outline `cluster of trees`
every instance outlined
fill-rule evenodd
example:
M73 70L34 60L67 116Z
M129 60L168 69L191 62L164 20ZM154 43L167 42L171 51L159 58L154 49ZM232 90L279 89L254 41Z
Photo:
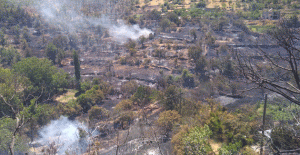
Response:
M84 113L88 113L91 125L96 123L100 119L108 118L108 111L97 106L107 95L114 93L114 89L107 83L99 79L95 79L91 82L87 81L83 82L80 89L79 96L75 99L70 100L66 103L53 104L55 95L63 93L67 89L74 88L75 79L70 78L68 74L54 66L52 62L46 58L41 59L34 57L29 58L24 58L12 65L11 69L0 68L0 107L1 111L0 118L0 131L5 134L0 135L0 152L6 154L15 154L28 151L29 147L28 144L30 140L32 141L37 136L39 127L45 125L51 120L57 118L61 115L65 115L73 118Z
M25 144L26 138L24 131L24 127L34 127L45 124L45 121L42 116L44 111L47 106L46 102L52 100L53 95L62 89L67 87L69 76L63 71L57 69L48 59L39 59L35 57L23 59L12 66L12 69L8 69L0 68L0 83L0 92L1 126L0 130L5 133L1 139L0 145L1 151L5 151L9 150L10 154L13 154L26 149L27 144ZM33 125L31 121L35 121L39 123ZM51 115L47 116L51 118Z
M25 25L29 25L33 23L33 19L29 13L24 10L21 6L16 6L12 3L8 1L1 1L0 4L0 21L2 24L6 24L7 29L8 28L14 26L18 24L23 26Z
M213 142L222 143L219 154L250 154L254 151L248 147L261 139L257 134L260 124L262 108L261 104L243 107L239 109L230 111L211 99L201 102L195 99L198 93L207 97L212 96L216 89L220 92L226 90L230 87L232 95L237 93L237 84L233 81L237 78L233 68L238 66L239 74L258 88L263 88L280 94L291 102L299 104L298 96L300 88L298 70L298 49L294 41L298 39L298 31L294 28L299 26L298 18L294 15L285 24L281 25L272 32L273 37L284 50L280 52L277 57L261 51L267 63L253 63L257 60L248 60L249 57L236 54L236 61L230 57L223 57L217 60L207 61L202 50L202 43L212 48L216 39L211 32L206 33L200 44L197 44L197 30L191 30L195 45L188 48L188 58L193 69L189 70L181 68L180 73L175 78L171 75L164 76L162 70L157 80L157 89L139 85L134 81L130 81L123 84L120 91L123 97L122 101L117 104L112 113L104 108L99 106L108 95L116 94L114 88L108 83L100 79L95 79L91 81L82 81L80 74L80 66L79 55L77 51L73 51L73 59L75 71L75 78L71 78L66 72L57 68L55 64L61 65L62 59L66 56L65 51L78 48L79 39L74 33L67 36L57 35L45 48L45 56L49 59L41 59L34 57L30 57L30 49L28 44L31 40L31 36L27 27L33 20L22 8L0 1L0 22L10 27L17 45L22 35L22 44L23 56L28 58L22 58L21 54L13 47L7 45L6 29L0 30L0 57L1 65L10 69L0 68L0 132L5 134L0 134L0 151L9 150L10 154L26 151L29 139L33 140L37 133L39 127L62 114L73 118L86 112L93 129L100 120L112 119L118 128L125 129L129 127L137 113L141 112L143 120L147 120L146 107L152 103L159 103L163 109L155 124L162 135L172 136L173 149L175 154L209 154L214 153L211 146ZM224 16L224 11L218 9L209 12L204 10L206 3L202 0L188 9L176 9L172 12L166 11L174 8L167 2L162 5L162 12L154 10L142 17L130 16L127 21L131 24L135 24L146 18L158 21L162 31L168 31L175 27L183 25L188 21L196 21L204 27L210 25L212 30L221 31L228 23L228 18ZM287 124L293 117L282 112L291 109L294 113L298 109L285 106L274 105L268 107L270 117L278 121L286 121L283 125L275 127L271 135L275 148L290 150L299 148L299 141L295 136L299 131L298 127L292 127ZM141 61L136 58L138 43L131 40L125 45L130 55L120 58L121 64L140 65ZM279 5L278 1L272 0L251 2L249 17L253 19L259 19L259 11L271 5ZM54 97L58 94L63 93L65 89L75 87L78 91L75 99L62 104L52 105ZM166 58L166 50L155 49L152 56L160 58ZM207 72L216 68L220 70L220 74L207 80ZM88 46L91 38L85 33L81 35L81 44ZM41 34L42 30L41 20L36 19L33 27ZM234 21L233 25L241 28L248 34L248 28L240 21ZM227 53L229 49L225 46L221 46L216 50L220 53ZM212 91L206 94L200 91L193 94L191 87L196 91L207 88ZM145 59L143 64L146 68L151 63L151 59ZM103 30L99 26L96 31L98 35L103 36ZM141 50L147 38L140 38ZM183 4L185 1L177 0L172 4ZM167 12L165 16L160 16L163 11ZM286 0L286 4L291 4L291 0ZM285 120L279 119L282 115ZM132 1L135 5L138 1ZM176 68L178 59L176 59ZM191 95L195 95L194 99Z

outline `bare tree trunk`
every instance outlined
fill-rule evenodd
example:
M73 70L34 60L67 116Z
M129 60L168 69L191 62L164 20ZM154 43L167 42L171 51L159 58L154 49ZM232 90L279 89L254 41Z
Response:
M11 155L14 155L14 147L15 141L16 131L14 131L12 138L12 140L10 144L9 149Z
M119 147L119 131L117 131L117 142L116 155L118 155Z

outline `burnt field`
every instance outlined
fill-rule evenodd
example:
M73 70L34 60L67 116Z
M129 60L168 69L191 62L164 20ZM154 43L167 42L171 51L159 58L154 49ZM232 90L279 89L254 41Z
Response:
M177 154L258 154L258 149L271 135L262 136L262 130L275 130L275 141L283 137L276 126L294 124L300 118L297 107L291 103L298 103L299 85L298 71L299 41L297 40L300 24L295 14L286 20L272 19L261 15L263 10L254 10L268 5L236 1L220 2L197 0L173 0L169 1L155 0L68 0L12 1L6 2L0 0L0 16L0 42L1 46L0 53L0 100L0 123L0 130L12 137L6 141L0 134L0 154L16 153L41 154L121 154L125 155L136 154L168 155ZM267 143L264 147L266 154L274 152L273 145ZM266 113L263 109L263 99L268 105ZM287 146L281 145L282 150L288 150ZM299 3L291 2L294 8ZM278 7L274 0L272 7ZM273 15L272 8L267 14ZM260 121L266 116L267 122Z

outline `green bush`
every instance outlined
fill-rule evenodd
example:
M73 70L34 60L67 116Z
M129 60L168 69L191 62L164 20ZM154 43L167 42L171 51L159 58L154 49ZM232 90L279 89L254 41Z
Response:
M219 154L222 155L229 155L238 154L239 150L242 148L242 144L241 142L237 142L235 143L229 143L228 145L224 145L220 148L217 150L219 150Z
M137 89L137 90L131 98L132 101L136 103L140 106L144 106L150 102L151 100L150 95L151 97L151 91L150 87L146 86L139 86Z
M92 99L87 98L85 94L80 94L82 95L78 96L76 102L81 106L84 113L87 113L89 109L93 106L91 100Z
M182 72L181 78L183 82L184 83L182 83L184 87L188 87L190 88L195 87L194 78L195 77L191 74L190 73L188 70L184 69Z
M132 95L137 91L138 87L138 85L136 81L130 81L123 83L121 86L121 91L125 98L128 98L132 96L130 95Z
M87 90L85 94L86 94L86 97L90 99L92 103L92 105L94 105L98 103L103 102L101 101L105 98L104 95L99 86L95 85L94 87L93 85L93 88L89 90Z
M131 110L133 107L133 102L131 100L127 99L128 100L123 100L116 105L115 109L116 111Z
M90 122L91 121L96 120L100 120L108 117L109 115L108 109L107 111L105 108L97 106L93 106L88 112Z
M212 135L212 131L210 129L206 124L204 127L195 127L188 132L183 139L185 147L184 152L185 155L206 155L212 153L212 149L208 141L211 135Z
M166 31L168 27L169 28L171 24L171 21L169 19L165 18L159 23L159 24L163 31Z
M21 56L18 52L13 46L9 46L8 48L4 48L0 49L0 58L1 64L9 66L14 65L12 64L16 63L21 60Z
M161 129L162 127L163 132L166 133L172 130L174 125L180 121L181 117L179 113L177 111L173 110L167 110L169 111L165 111L161 113L160 112L159 118L157 120L157 124Z
M69 116L70 118L70 116L79 115L82 111L83 109L79 103L80 102L76 102L76 100L69 100L67 104L63 104L63 103L57 105L56 109L58 113L58 114L63 115Z

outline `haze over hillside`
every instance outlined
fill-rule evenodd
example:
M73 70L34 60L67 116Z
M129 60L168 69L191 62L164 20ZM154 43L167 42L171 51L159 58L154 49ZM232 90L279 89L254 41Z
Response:
M299 14L300 2L295 0L73 0L0 0L0 154L19 155L17 154L40 155L99 154L103 155L120 154L124 155L139 154L166 155L215 154L270 154L299 153L299 104L300 85L299 74Z

